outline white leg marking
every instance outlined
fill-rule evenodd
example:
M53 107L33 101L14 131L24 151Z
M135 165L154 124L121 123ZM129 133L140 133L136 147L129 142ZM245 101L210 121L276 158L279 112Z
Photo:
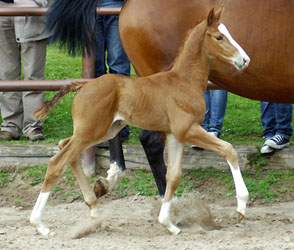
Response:
M110 164L110 168L107 172L108 175L107 178L106 178L109 184L109 190L113 190L116 186L119 180L125 175L125 171L121 171L121 170L117 164L118 163L114 162Z
M95 206L90 209L90 216L94 218L99 218L99 217L101 214L98 209L98 202Z
M178 227L174 226L170 219L170 214L171 202L163 202L158 219L159 223L163 225L169 232L175 235L179 234L181 230Z
M50 229L43 225L42 220L42 213L45 206L49 197L50 193L50 192L43 193L41 192L38 197L37 201L33 209L32 213L30 217L30 223L34 226L35 226L38 232L43 235L46 236L49 234L50 230Z
M170 134L167 136L168 140L168 173L171 171L173 175L177 177L181 175L181 164L184 146L184 145L178 142L174 136L174 135ZM172 203L174 198L171 199L173 200L165 202L163 201L158 219L159 223L163 225L170 233L175 235L179 234L181 230L172 223L170 216L170 211ZM167 188L171 185L168 182Z
M246 204L248 199L249 194L246 186L242 177L241 172L239 166L238 169L235 169L229 161L227 161L230 167L233 177L235 185L236 190L237 206L237 211L243 215L245 215L246 208Z

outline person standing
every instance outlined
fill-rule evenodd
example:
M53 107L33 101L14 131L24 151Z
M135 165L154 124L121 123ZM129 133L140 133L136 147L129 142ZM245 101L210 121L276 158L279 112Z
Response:
M262 125L264 129L263 134L265 138L265 141L260 150L262 154L266 154L271 153L276 149L282 149L290 145L290 139L293 133L292 122L293 104L281 104L266 102L260 102L261 110L261 119Z
M22 66L24 80L43 80L46 57L47 38L50 36L45 27L45 17L29 16L6 17L0 17L0 80L20 80L21 72L21 64ZM43 122L37 120L33 113L36 108L44 102L44 92L38 91L27 91L25 92L3 92L1 98L2 105L1 110L2 121L0 135L0 140L18 140L23 134L30 141L44 140L43 130L42 126ZM4 0L0 2L0 6L9 6L10 4L32 6L47 6L47 0Z

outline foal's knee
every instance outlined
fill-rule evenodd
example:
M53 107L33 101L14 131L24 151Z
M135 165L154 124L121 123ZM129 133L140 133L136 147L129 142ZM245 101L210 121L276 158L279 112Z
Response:
M64 146L68 143L71 138L65 138L67 139L60 140L58 144L58 148L61 150L63 147L64 149Z
M224 158L229 161L233 164L234 167L236 165L234 164L238 162L238 155L237 153L231 144L227 142L224 142L224 144L223 148L222 153L221 153Z

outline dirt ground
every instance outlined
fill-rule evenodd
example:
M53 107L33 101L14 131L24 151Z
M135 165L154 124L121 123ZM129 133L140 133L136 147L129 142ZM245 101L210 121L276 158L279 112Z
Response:
M56 195L51 198L45 211L43 219L45 224L51 228L53 234L46 238L40 236L30 224L28 219L35 201L40 190L40 185L31 186L26 180L17 177L14 182L0 189L0 249L44 250L77 249L81 250L104 249L110 250L123 249L172 249L182 250L197 249L276 249L294 249L294 202L286 202L267 204L249 203L245 220L241 223L236 224L235 213L236 203L234 197L217 196L212 203L208 193L194 194L179 198L174 204L173 219L183 231L178 236L172 236L156 221L161 201L159 197L151 197L132 195L121 198L110 194L100 200L101 219L91 219L87 207L80 198L76 200L70 199L61 199ZM214 185L213 189L223 189ZM20 197L20 201L16 203L16 197Z

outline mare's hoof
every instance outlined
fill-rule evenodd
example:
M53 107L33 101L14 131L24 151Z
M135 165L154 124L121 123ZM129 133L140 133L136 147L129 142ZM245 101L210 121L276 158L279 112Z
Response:
M107 179L103 177L99 177L94 184L93 189L94 192L97 198L99 198L108 193L109 191L109 184Z
M237 219L238 224L239 223L245 218L243 214L237 211L237 215L236 213Z

